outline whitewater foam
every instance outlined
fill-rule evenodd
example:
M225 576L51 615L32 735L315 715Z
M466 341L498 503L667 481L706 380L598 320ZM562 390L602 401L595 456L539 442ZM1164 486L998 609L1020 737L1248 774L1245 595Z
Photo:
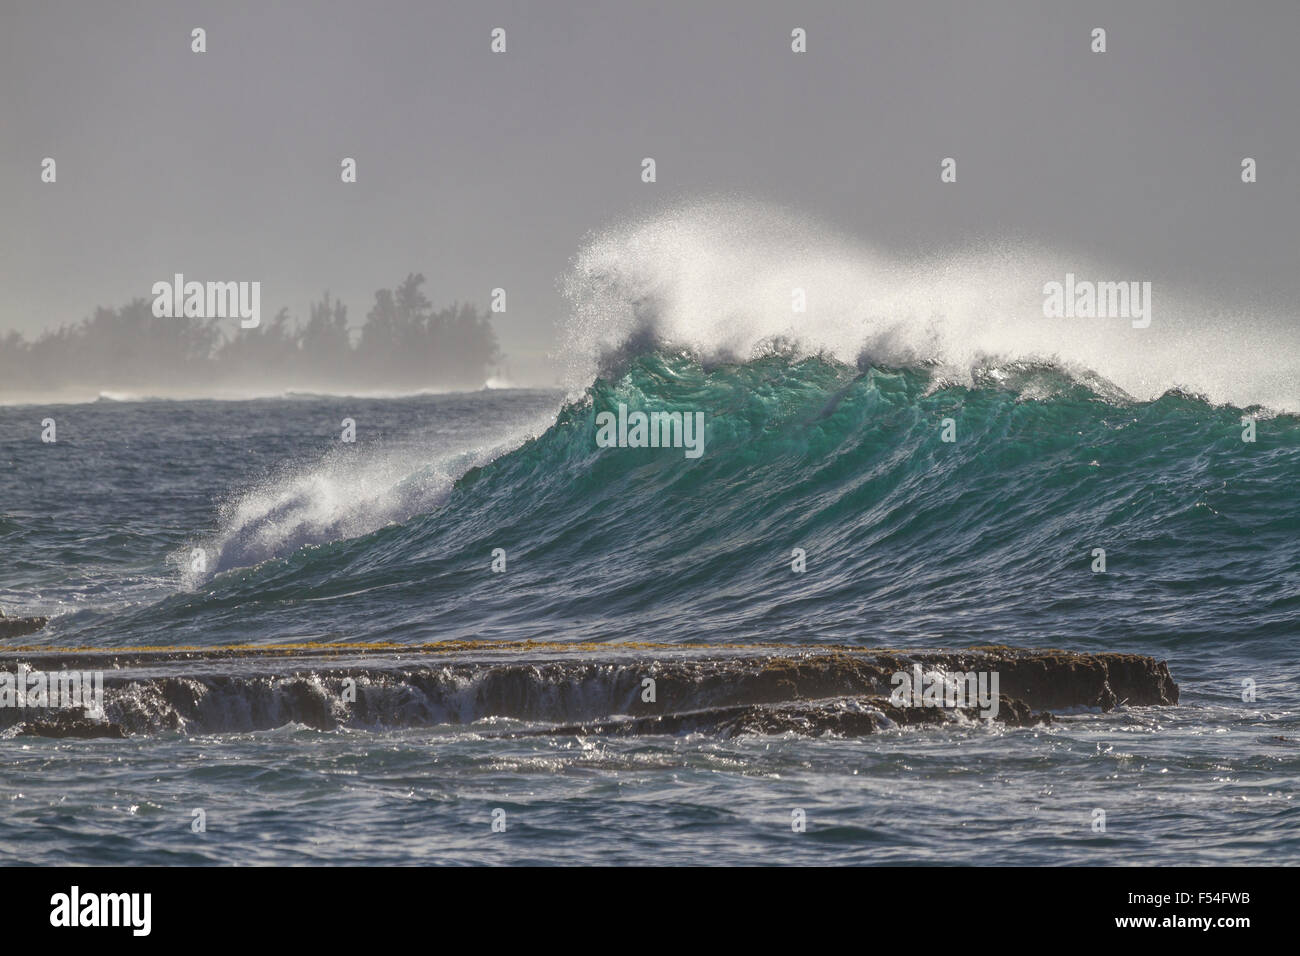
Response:
M522 422L512 422L501 436L473 435L457 442L416 442L402 446L340 444L313 462L291 467L222 502L216 532L177 551L171 559L181 570L182 586L191 590L221 571L251 566L290 554L302 548L360 536L433 509L443 500L459 477L515 448L553 423L554 412ZM195 548L204 553L198 567L193 560Z
M706 362L748 361L778 347L832 357L842 362L900 367L932 364L943 379L970 383L975 370L1012 362L1051 363L1082 377L1094 372L1138 399L1154 399L1171 388L1201 394L1214 403L1300 411L1300 338L1283 317L1236 303L1201 303L1157 280L1153 322L1143 329L1121 320L1044 317L1044 285L1067 273L1124 277L1143 270L1089 261L1086 257L1001 241L906 262L782 208L748 201L690 202L592 235L576 256L562 286L573 307L563 338L569 389L577 393L618 360L651 347L689 350ZM806 312L794 312L795 290L801 290Z

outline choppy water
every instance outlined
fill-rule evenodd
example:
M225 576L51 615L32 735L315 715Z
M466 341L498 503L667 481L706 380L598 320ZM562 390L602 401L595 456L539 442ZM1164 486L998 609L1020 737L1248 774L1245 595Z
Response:
M942 387L929 371L865 369L783 355L706 369L689 358L650 352L565 407L553 392L498 392L379 401L309 398L251 402L116 403L0 411L0 602L9 614L51 614L39 641L63 648L491 639L719 645L762 642L927 648L983 645L1132 651L1167 659L1183 694L1178 706L1067 713L1049 727L956 726L890 730L862 738L786 735L502 736L559 723L572 712L508 716L507 694L455 712L422 706L361 725L313 729L294 715L238 689L210 719L106 741L6 736L0 743L0 845L5 862L1008 862L1045 863L1294 862L1300 854L1300 699L1295 634L1300 585L1296 503L1300 421L1265 416L1254 445L1241 442L1240 410L1173 393L1149 403L1121 400L1046 366L1008 366L974 387ZM594 416L621 403L644 409L706 410L706 454L692 461L677 449L597 449ZM562 668L542 680L567 707L578 680ZM217 659L192 665L233 680L254 665ZM617 653L589 650L580 659L617 669ZM57 419L58 443L38 440L46 415ZM1107 573L1092 574L1092 548L1107 548ZM337 441L345 417L357 421L357 443ZM942 418L958 421L958 441L940 441ZM1258 681L1258 701L1241 702L1241 680ZM207 833L190 832L193 808L206 810ZM791 572L792 548L806 550L807 572ZM807 812L807 833L791 832L792 809ZM1107 811L1107 833L1091 831L1093 809ZM492 549L505 549L507 571L491 572ZM211 556L207 571L192 570L193 548ZM490 829L495 808L506 811L506 833ZM291 694L270 679L262 695Z

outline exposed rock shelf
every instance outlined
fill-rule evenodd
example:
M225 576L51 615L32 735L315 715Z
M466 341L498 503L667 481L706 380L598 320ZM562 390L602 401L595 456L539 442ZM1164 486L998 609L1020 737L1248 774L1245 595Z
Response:
M1024 650L993 646L960 650L912 651L819 646L476 643L413 646L345 645L67 651L52 647L0 650L0 674L103 671L105 719L93 719L76 709L0 707L0 733L66 737L113 736L174 732L215 733L268 729L293 723L324 730L349 727L375 730L465 724L491 717L523 722L507 734L799 733L855 736L893 726L946 723L981 716L974 706L900 706L895 693L899 673L997 674L995 719L1016 727L1051 720L1050 711L1172 705L1178 702L1178 689L1165 662L1135 654Z

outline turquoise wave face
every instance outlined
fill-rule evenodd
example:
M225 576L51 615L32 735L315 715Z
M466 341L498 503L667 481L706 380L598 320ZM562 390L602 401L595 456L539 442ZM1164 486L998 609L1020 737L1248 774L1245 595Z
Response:
M990 369L971 387L945 387L926 369L860 369L830 361L775 355L743 365L705 368L686 356L654 353L598 381L540 436L463 474L429 510L361 537L323 541L255 565L224 571L196 589L119 616L105 642L129 642L165 627L175 643L256 639L431 640L466 638L594 640L835 642L900 647L985 643L1159 652L1228 643L1252 645L1286 641L1300 612L1300 420L1286 415L1256 421L1253 441L1243 441L1245 411L1174 392L1142 404L1044 365ZM598 447L601 414L625 412L704 413L704 449L697 459L678 448Z

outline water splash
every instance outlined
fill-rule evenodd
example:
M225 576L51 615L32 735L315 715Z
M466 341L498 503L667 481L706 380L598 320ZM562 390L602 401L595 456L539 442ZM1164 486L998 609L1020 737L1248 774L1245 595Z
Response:
M1300 334L1283 317L1236 304L1199 302L1159 281L1154 287L1154 318L1149 328L1139 329L1123 318L1045 318L1043 286L1070 273L1097 281L1151 279L1132 265L1122 267L1009 242L993 242L924 259L902 260L777 206L738 200L687 203L592 235L576 256L563 284L573 312L563 334L569 388L579 390L621 358L655 348L686 348L706 362L748 361L778 345L853 363L899 367L933 364L943 379L968 385L978 369L1015 362L1053 363L1082 378L1090 370L1137 398L1150 400L1173 388L1201 395L1215 403L1300 411ZM806 311L794 312L795 289L806 296Z

